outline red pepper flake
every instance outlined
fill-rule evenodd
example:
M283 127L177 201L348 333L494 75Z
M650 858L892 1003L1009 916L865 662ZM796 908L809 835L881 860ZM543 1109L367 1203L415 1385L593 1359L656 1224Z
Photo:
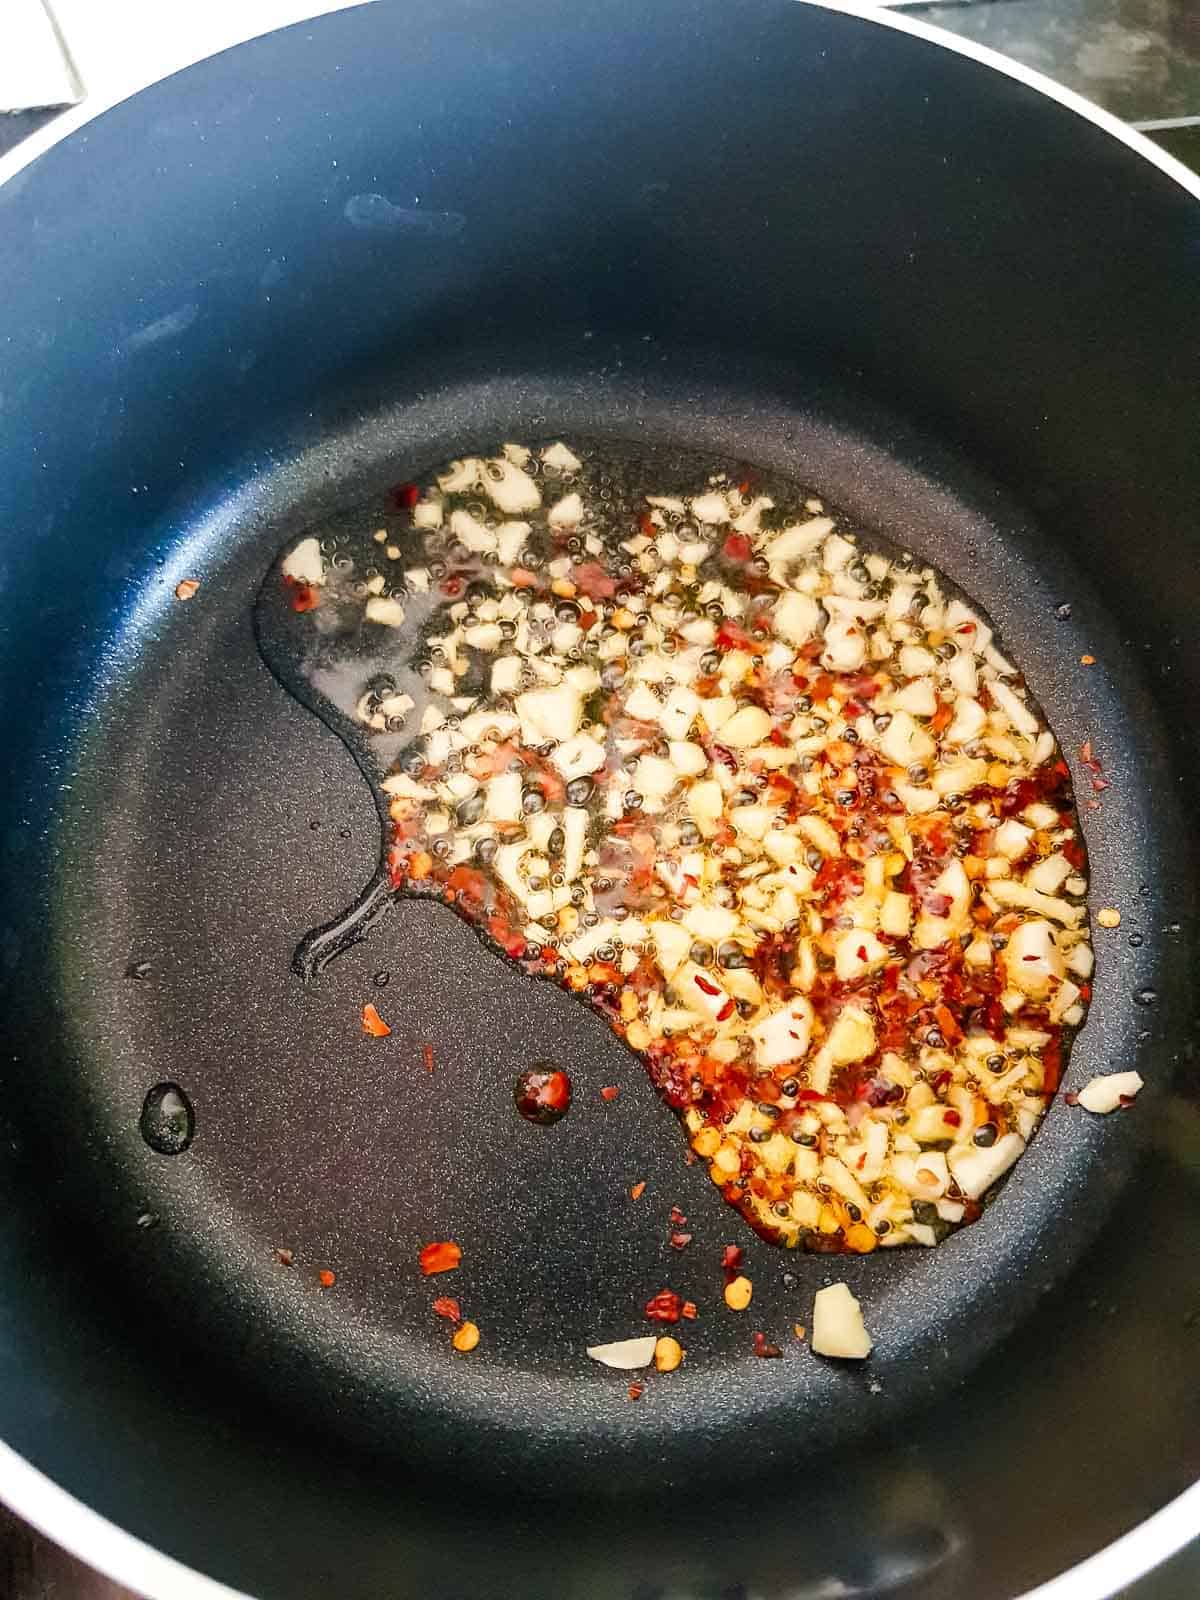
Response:
M1091 786L1094 792L1101 793L1111 786L1110 781L1101 777L1093 777L1091 781Z
M373 1004L367 1003L362 1007L361 1022L363 1031L373 1037L384 1037L390 1035L392 1029L383 1020Z
M684 1319L691 1320L696 1320L698 1315L698 1309L695 1303L689 1300L682 1302L681 1310L681 1314Z
M294 1253L290 1248L275 1248L274 1256L277 1263L286 1267L291 1267L294 1263Z
M740 562L746 562L750 560L753 552L750 539L744 534L732 533L726 539L722 547L722 553L730 560Z
M629 1192L631 1199L635 1200L639 1199L644 1192L646 1187L645 1181L639 1181L632 1186Z
M602 600L612 598L616 592L616 582L598 562L590 561L575 566L572 571L572 578L578 590L591 600Z
M1084 654L1080 656L1080 664L1087 666L1095 665L1096 661L1094 655L1088 654Z
M454 1297L438 1297L432 1304L433 1311L438 1315L456 1324L462 1320L461 1304Z
M670 1246L677 1250L683 1250L687 1245L691 1243L693 1236L690 1232L672 1232L669 1239Z
M715 997L721 993L720 987L701 975L696 975L694 979L695 984L705 994L711 997Z
M388 498L395 509L411 511L419 501L421 493L419 486L415 483L405 482L393 487L389 493Z
M452 1241L437 1241L428 1244L422 1248L419 1254L419 1264L424 1275L429 1276L455 1269L460 1265L462 1254L460 1246Z
M333 1287L336 1281L336 1275L332 1270L326 1269L321 1269L318 1273L318 1280L321 1287L326 1289Z
M423 1064L426 1072L432 1074L434 1070L435 1060L433 1047L431 1043L426 1043L421 1046Z
M675 1227L681 1227L686 1225L688 1219L678 1206L672 1205L669 1215L669 1219Z
M735 1277L741 1273L743 1265L743 1251L741 1247L730 1245L725 1247L722 1260L722 1266L727 1284Z
M601 1087L600 1094L602 1099L608 1102L615 1100L618 1096L620 1091L619 1086L613 1085L609 1085Z
M965 622L958 626L955 631L960 634L970 634L976 631L976 625L972 622Z
M946 1124L953 1127L957 1127L961 1125L962 1121L962 1116L958 1111L951 1109L947 1109L943 1114L943 1119Z
M682 1302L679 1295L671 1291L663 1290L656 1294L645 1305L645 1315L648 1320L665 1323L676 1323L682 1314Z
M627 1392L629 1401L634 1401L638 1400L644 1392L644 1386L639 1382L630 1382Z
M315 586L294 580L288 579L287 583L291 593L291 608L298 613L305 613L317 608L320 603L320 590Z
M642 534L652 540L657 536L659 530L650 512L643 512L639 518L638 526Z
M768 1359L779 1358L783 1355L780 1347L767 1341L764 1334L760 1331L756 1331L753 1336L753 1348L755 1356Z
M178 582L174 590L175 597L179 600L186 601L194 597L200 586L200 580L193 578L185 578Z
M1064 1096L1065 1103L1070 1106L1074 1106L1078 1103L1079 1097L1078 1093L1074 1091L1068 1091Z
M865 962L867 959L867 951L865 945L861 944L857 949L857 958L860 960Z

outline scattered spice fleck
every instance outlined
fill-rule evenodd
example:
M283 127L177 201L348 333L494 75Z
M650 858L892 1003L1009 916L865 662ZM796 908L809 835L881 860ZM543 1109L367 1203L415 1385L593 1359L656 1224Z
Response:
M174 591L175 597L181 601L187 601L194 597L200 586L200 580L193 578L185 578L176 585Z
M735 1276L726 1286L724 1293L725 1302L728 1308L736 1312L744 1311L750 1303L752 1296L752 1282L744 1276Z
M367 1003L362 1007L361 1020L362 1028L365 1033L373 1037L384 1037L390 1035L392 1029L382 1018L373 1004Z
M1064 1096L1065 1103L1070 1106L1074 1106L1078 1104L1079 1098L1078 1092L1074 1091L1068 1091Z
M657 1372L669 1372L677 1369L684 1359L684 1350L677 1340L669 1336L663 1336L657 1340L654 1352L654 1362Z
M631 1199L635 1200L639 1199L644 1192L646 1187L645 1181L639 1181L630 1188L630 1195Z
M1090 654L1083 654L1080 658L1081 665L1090 666L1096 663L1096 658Z
M419 1253L419 1262L424 1275L429 1276L455 1269L460 1265L462 1254L461 1248L453 1241L438 1241L427 1244Z
M741 1247L729 1245L725 1247L722 1260L722 1267L724 1271L727 1286L740 1272L743 1264L743 1252Z
M1120 926L1122 918L1119 909L1112 907L1103 907L1097 913L1096 920L1101 927L1112 929Z
M669 1240L671 1247L677 1250L682 1250L691 1243L693 1236L690 1232L680 1232L676 1231L671 1233Z
M648 1320L666 1323L676 1323L682 1314L682 1302L680 1296L672 1291L664 1290L659 1292L646 1303L645 1314Z
M410 482L404 482L393 487L389 494L388 498L397 510L412 510L420 499L421 491L417 484ZM386 530L379 530L385 533L386 539Z
M797 1340L803 1341L806 1336L806 1330L804 1325L797 1323L793 1325L793 1331Z
M460 1303L452 1297L438 1297L432 1304L432 1309L436 1314L458 1324L462 1318Z
M336 1275L331 1269L321 1269L318 1273L318 1279L319 1283L322 1288L329 1288L333 1287L336 1281Z
M767 1359L781 1358L782 1351L779 1346L767 1341L765 1335L760 1331L756 1331L753 1336L753 1349L755 1356Z
M689 1300L682 1302L681 1311L681 1316L687 1320L696 1320L698 1315L698 1309L695 1303Z
M673 1226L677 1228L685 1226L687 1222L687 1217L678 1206L672 1205L669 1215L669 1219Z
M602 1086L600 1090L601 1098L606 1101L610 1101L615 1100L618 1096L620 1091L619 1086L613 1085Z
M629 1383L627 1392L629 1401L634 1401L638 1400L644 1392L644 1386L637 1381Z
M467 1320L455 1332L451 1341L453 1348L457 1351L464 1353L474 1350L480 1342L480 1331L477 1325Z
M434 1050L432 1044L426 1043L421 1046L423 1064L426 1072L432 1074L434 1070Z
M290 1249L281 1247L275 1249L274 1255L277 1263L286 1267L291 1267L294 1263L294 1252Z

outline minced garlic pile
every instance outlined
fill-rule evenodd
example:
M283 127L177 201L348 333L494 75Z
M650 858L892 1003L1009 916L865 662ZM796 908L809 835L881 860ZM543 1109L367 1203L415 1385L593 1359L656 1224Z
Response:
M406 485L407 545L381 529L371 547L377 566L328 561L316 539L302 540L282 565L295 608L371 633L371 652L421 670L415 694L376 674L356 710L368 732L405 733L404 749L385 782L393 828L389 865L396 887L448 900L514 959L588 997L644 1060L724 1194L762 1232L787 1244L862 1252L906 1242L930 1245L979 1213L979 1200L1020 1156L1060 1081L1066 1032L1082 1023L1092 969L1082 845L1065 762L988 624L928 568L872 550L812 497L785 505L721 474L617 514L598 466L560 443L455 462L425 491Z

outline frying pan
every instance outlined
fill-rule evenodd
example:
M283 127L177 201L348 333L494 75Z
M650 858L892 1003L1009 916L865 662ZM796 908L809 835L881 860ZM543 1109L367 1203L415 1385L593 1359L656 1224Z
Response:
M919 28L813 3L600 0L579 15L540 3L414 2L336 14L247 45L152 88L47 151L0 190L0 518L4 607L4 1041L0 1493L85 1556L152 1593L278 1596L1012 1596L1062 1572L1059 1594L1108 1595L1195 1532L1197 1460L1197 1119L1189 1052L1196 735L1195 419L1200 227L1195 180L1080 101ZM1122 930L1099 941L1095 1001L1066 1082L1136 1065L1148 1087L1129 1116L1085 1120L1060 1101L986 1217L936 1250L837 1263L755 1241L696 1168L635 1059L570 997L507 968L443 907L400 901L306 987L290 968L296 941L353 902L380 860L380 810L350 741L282 688L257 645L254 604L277 551L300 532L374 516L390 486L462 451L557 437L600 439L669 474L691 453L815 483L854 518L939 565L994 616L1072 761L1091 738L1112 785L1084 816L1095 904L1122 908ZM718 1312L720 1250L746 1245L759 1328L808 1321L815 1289L844 1277L862 1300L878 1349L865 1366L751 1359L745 1323ZM583 1346L640 1331L644 1299L666 1285L715 1308L689 1331L689 1362L635 1407ZM464 1247L458 1283L486 1337L469 1359L450 1360L415 1253L438 1236ZM510 1108L514 1073L541 1057L572 1071L577 1107L552 1130L521 1124ZM187 1151L161 1155L138 1132L147 1091L180 1085L196 1118ZM663 1215L677 1203L697 1240L683 1257L668 1251ZM357 1012L371 998L387 1011L389 1039L364 1039Z

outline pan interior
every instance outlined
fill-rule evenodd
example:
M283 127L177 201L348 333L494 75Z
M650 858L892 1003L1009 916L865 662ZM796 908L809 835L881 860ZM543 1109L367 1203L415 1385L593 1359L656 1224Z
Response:
M1079 658L1120 661L1086 585L1014 504L885 420L852 432L840 412L775 380L749 385L596 369L549 377L529 366L485 383L459 382L372 410L180 517L166 564L147 575L112 639L108 666L77 729L77 769L58 816L53 930L59 1006L69 1031L48 1093L75 1106L70 1129L105 1248L153 1292L164 1318L249 1382L382 1453L488 1474L535 1473L553 1485L612 1485L732 1469L729 1444L752 1426L765 1459L786 1459L872 1430L966 1370L1015 1324L1088 1238L1133 1151L1132 1119L1086 1120L1059 1101L986 1217L935 1251L899 1250L860 1260L778 1251L754 1238L698 1168L684 1166L679 1130L632 1055L581 1005L509 968L443 907L402 901L307 991L290 970L297 939L351 901L377 868L381 832L376 801L347 746L279 686L257 651L251 619L258 587L282 543L450 457L513 438L605 435L648 463L649 481L668 482L683 450L813 483L872 532L930 561L993 616L1069 757L1103 726L1107 767L1136 762L1149 730L1117 668L1092 671ZM684 1367L629 1406L625 1378L587 1361L584 1346L647 1331L641 1306L663 1287L697 1301ZM1154 942L1139 953L1137 986L1102 946L1092 1012L1073 1054L1067 1088L1111 1064L1138 1065L1148 1030L1131 994L1154 980ZM1084 817L1096 905L1112 884L1153 883L1162 869L1145 793L1130 783ZM842 1279L861 1300L877 1351L863 1366L823 1364L792 1338L821 1284ZM562 1064L576 1083L573 1113L551 1129L524 1124L512 1111L513 1076L533 1059ZM156 1154L138 1133L145 1094L164 1081L180 1084L195 1111L195 1141L179 1156ZM754 1307L738 1318L720 1304L723 1245L744 1246ZM471 1356L453 1356L431 1300L450 1292L484 1333ZM425 1241L452 1238L463 1247L463 1267L442 1281L422 1279L416 1257ZM670 1207L685 1211L694 1243L680 1254L668 1246ZM372 1000L393 1028L383 1041L363 1035L358 1013ZM751 1359L754 1330L786 1346L783 1361ZM173 598L183 577L201 580L191 601Z

